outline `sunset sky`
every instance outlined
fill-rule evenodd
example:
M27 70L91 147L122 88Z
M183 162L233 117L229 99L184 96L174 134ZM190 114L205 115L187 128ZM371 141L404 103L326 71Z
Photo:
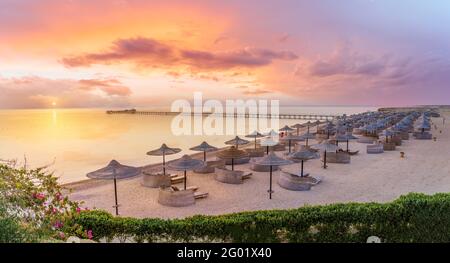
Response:
M387 105L450 104L450 0L389 0L249 1L223 1L104 0L0 0L0 108L101 107L138 107L169 105L174 99L191 98L194 91L202 91L206 98L224 99L271 98L280 99L284 105Z

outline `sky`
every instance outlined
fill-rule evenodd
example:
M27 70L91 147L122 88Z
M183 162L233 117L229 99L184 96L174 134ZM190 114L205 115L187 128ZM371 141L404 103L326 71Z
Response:
M0 108L63 108L86 107L117 108L159 106L169 105L176 99L191 99L195 91L202 92L204 99L279 99L282 105L349 105L394 106L433 104L450 104L450 0L319 0L315 1L289 0L208 1L194 0L173 1L157 0L0 0Z

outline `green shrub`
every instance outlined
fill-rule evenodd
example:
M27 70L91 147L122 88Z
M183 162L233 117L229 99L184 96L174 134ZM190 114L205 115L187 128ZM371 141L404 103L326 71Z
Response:
M64 239L69 235L73 234L82 235L83 233L76 224L65 224L71 221L72 216L80 211L79 204L68 199L68 197L63 195L63 188L58 184L57 179L53 174L46 172L44 168L35 169L17 168L13 165L9 164L0 164L0 242L30 242L43 240L48 241L55 239Z
M359 203L337 204L322 206L308 206L295 209L246 212L215 216L195 216L183 219L172 219L168 220L149 218L144 219L115 217L105 211L84 211L74 218L74 223L81 225L85 229L92 230L95 239L121 237L133 237L135 241L140 242L182 241L186 242L205 241L232 242L365 242L369 236L378 236L385 242L450 242L450 194L437 194L430 196L412 193L402 197L392 202L383 204L375 203Z

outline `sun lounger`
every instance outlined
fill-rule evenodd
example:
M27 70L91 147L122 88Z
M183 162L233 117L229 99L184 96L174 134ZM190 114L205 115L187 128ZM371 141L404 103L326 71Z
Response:
M215 169L215 179L220 182L224 183L233 184L239 184L243 183L243 180L249 178L251 174L246 173L243 171L236 171L238 170L233 171L225 168L217 167Z
M386 151L395 151L396 149L396 144L393 142L387 142L389 143L384 142L382 143L383 147L383 150Z
M205 192L195 192L194 195L194 199L201 199L205 198L209 196L209 193Z
M194 192L198 190L200 188L197 186L190 186L186 188L186 190L190 190L194 191ZM171 186L171 188L175 191L181 191L185 189L180 189L176 186Z
M351 152L353 151L348 151L347 153L351 156L357 155L359 152L359 150L355 151Z
M184 181L184 176L177 176L170 178L171 182L171 184L175 184L180 183Z
M384 152L384 148L382 144L373 144L371 145L367 145L367 154L380 154Z

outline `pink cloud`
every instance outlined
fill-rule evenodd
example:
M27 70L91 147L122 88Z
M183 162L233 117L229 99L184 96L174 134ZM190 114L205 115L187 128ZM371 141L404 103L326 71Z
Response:
M80 85L81 83L80 89L87 90L93 90L97 89L102 91L106 93L107 95L112 96L128 96L132 94L131 90L127 87L122 85L121 82L115 79L82 79L84 80L79 80Z
M230 51L216 52L187 49L179 49L174 46L169 45L153 39L140 37L138 38L124 39L120 39L114 42L108 51L83 54L65 58L60 61L68 67L74 67L89 66L93 64L106 64L126 62L131 62L142 67L158 67L162 68L183 65L198 70L225 70L238 67L245 68L262 67L270 64L275 60L291 61L299 58L296 54L290 51L276 51L268 49L244 48Z

